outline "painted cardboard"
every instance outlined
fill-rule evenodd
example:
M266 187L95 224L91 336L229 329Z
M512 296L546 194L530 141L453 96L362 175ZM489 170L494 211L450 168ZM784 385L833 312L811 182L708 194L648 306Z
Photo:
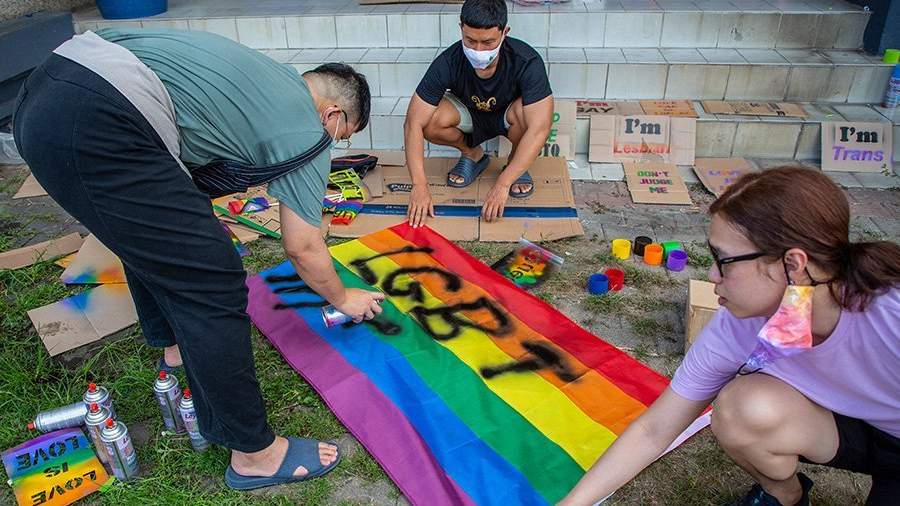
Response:
M72 233L65 236L47 241L0 253L0 269L17 269L29 266L41 261L50 259L76 251L82 246L84 239L77 233Z
M429 226L450 240L515 241L523 236L530 240L547 240L582 235L584 232L578 218L504 218L492 223L481 221L480 217L461 217L439 216L426 220ZM482 206L485 197L495 182L506 160L501 158L492 158L489 166L471 186L462 189L447 187L446 174L457 160L446 158L425 158L425 171L434 205L461 206ZM551 158L539 157L529 170L535 182L535 191L531 196L520 199L510 197L507 201L507 208L575 207L573 191L565 160L560 157ZM388 215L366 214L365 209L350 225L332 225L329 230L330 235L337 237L358 237L405 221L405 215ZM407 206L411 189L411 182L407 168L402 167L384 167L384 196L373 200L370 204Z
M612 163L635 161L689 165L694 163L696 136L696 119L690 118L646 115L592 115L590 123L589 161L596 163Z
M576 100L555 100L554 105L554 113L550 131L546 142L539 155L547 157L554 156L560 156L570 160L574 160L575 154L576 128L577 119L576 108ZM509 157L512 145L506 137L500 136L499 141L498 157Z
M29 175L17 192L12 198L16 199L34 197L47 195L48 194L32 174Z
M212 200L213 209L217 214L225 216L253 230L278 239L281 239L280 228L281 230L279 204L277 199L268 195L265 186L250 188L246 193L226 195ZM234 215L228 211L228 202L235 199L250 198L263 195L268 200L270 207L260 212L241 215Z
M714 293L715 285L709 282L691 279L689 283L688 297L689 301L687 305L685 319L685 353L698 335L713 317L719 307L718 298Z
M744 115L773 116L780 116L804 118L808 115L800 104L784 102L757 102L735 101L701 101L706 113L715 114Z
M828 171L881 172L890 169L892 162L892 127L891 123L831 121L821 123L821 132L822 148L821 161L822 169Z
M92 449L89 440L80 428L68 428L40 435L2 453L3 464L19 506L63 506L77 501L98 490L110 477Z
M744 174L755 171L750 162L743 158L697 158L694 165L693 169L701 182L709 191L718 197L732 184Z
M677 165L661 163L623 163L628 188L634 203L692 205L687 188L677 169Z
M28 315L49 354L53 356L103 338L126 328L137 322L137 316L132 298L127 285L123 283L115 283L102 285L46 306L28 311Z
M695 118L699 117L690 100L640 100L640 104L644 114L651 115L660 115L674 117L680 117Z
M581 118L590 117L597 115L636 115L645 114L639 102L583 100L576 100L576 116Z
M123 266L118 257L98 240L92 233L84 241L75 258L59 277L62 282L68 284L93 284L122 283L126 282Z

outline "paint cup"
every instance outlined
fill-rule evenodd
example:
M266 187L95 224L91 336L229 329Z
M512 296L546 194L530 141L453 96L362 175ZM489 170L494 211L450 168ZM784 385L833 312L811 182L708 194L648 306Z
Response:
M648 237L644 236L637 236L634 241L634 254L637 256L643 256L646 246L652 243L652 239Z
M609 290L609 279L605 274L595 273L590 276L588 280L588 290L590 294L597 295L601 295L607 293Z
M900 49L886 49L883 58L883 63L888 64L895 64L900 63Z
M668 241L661 243L663 248L663 258L664 260L668 258L670 252L674 250L683 250L681 243L677 241Z
M676 272L684 271L688 261L688 257L687 253L679 249L670 251L666 260L666 266L668 270Z
M631 255L631 243L629 240L620 238L612 240L612 252L613 256L621 260L627 260Z
M625 275L623 270L613 268L609 268L604 271L604 273L607 277L609 281L609 289L613 291L617 291L621 290L624 286L624 279Z
M660 244L652 243L645 247L644 254L643 258L645 263L652 266L658 266L662 264L663 256L663 248Z

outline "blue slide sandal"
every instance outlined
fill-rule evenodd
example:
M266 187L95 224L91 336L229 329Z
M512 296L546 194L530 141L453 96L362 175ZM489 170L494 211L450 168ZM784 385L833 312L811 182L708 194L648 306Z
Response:
M518 185L530 184L531 188L524 192L515 192L511 187L510 190L509 195L514 198L524 198L529 196L534 193L535 187L533 179L527 170L513 183L513 186Z
M486 153L479 161L475 161L462 155L457 163L448 173L447 183L449 187L459 188L463 188L472 184L475 180L485 169L489 164L489 157ZM451 175L459 176L463 178L463 182L459 183L453 182L450 178Z
M289 446L282 463L274 475L266 477L244 476L239 474L229 465L225 474L225 482L231 488L237 490L249 490L276 485L305 481L322 476L335 468L341 460L342 455L338 449L337 459L328 466L323 466L319 458L319 441L305 438L288 437ZM294 472L298 466L303 466L309 471L305 476L293 476ZM335 442L325 441L326 443L338 446Z

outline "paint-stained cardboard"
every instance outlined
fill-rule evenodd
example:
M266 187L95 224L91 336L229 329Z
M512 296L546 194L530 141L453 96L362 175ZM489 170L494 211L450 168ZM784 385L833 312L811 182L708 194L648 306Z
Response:
M659 115L675 117L697 118L699 116L693 106L691 100L641 100L640 104L644 114L651 115Z
M780 116L804 118L808 115L800 104L784 102L759 102L737 101L711 101L701 101L706 113L715 114L742 115L775 116Z
M639 102L633 101L611 101L589 100L576 100L576 114L578 118L591 117L597 115L640 115L645 113Z
M576 110L576 100L555 100L553 118L550 131L546 142L539 155L547 157L560 156L570 160L574 160L575 154L576 128L577 117ZM508 157L512 146L509 140L501 136L499 140L498 157Z
M72 233L62 237L47 241L0 253L0 269L17 269L29 266L43 260L47 260L76 251L80 248L85 240L77 233Z
M12 198L16 199L34 197L47 195L48 194L32 174L29 175L17 192Z
M731 185L744 174L755 171L750 162L743 158L697 158L693 168L699 179L706 188L708 190L718 197Z
M213 209L219 215L225 216L255 231L277 238L281 239L280 209L277 199L267 194L265 185L249 189L246 193L226 195L212 200ZM237 199L253 198L260 196L265 197L271 206L260 212L237 215L230 213L228 209L228 202Z
M692 205L687 187L678 172L676 165L661 163L624 163L624 168L627 185L634 203Z
M99 286L49 305L28 311L28 315L49 354L53 356L98 340L122 330L137 322L137 314L127 285L123 283L114 283Z
M531 241L561 238L580 235L584 233L578 218L513 218L505 217L493 223L484 222L478 217L461 217L439 216L427 219L426 223L442 235L453 240L514 241L523 236ZM425 171L434 205L461 206L481 208L485 197L497 179L506 160L501 158L492 158L489 166L473 184L466 188L452 188L446 185L448 171L457 161L449 158L425 158ZM574 196L565 160L561 157L553 158L539 157L529 170L535 182L535 191L531 196L519 199L510 197L507 201L507 207L538 208L575 208ZM408 206L411 189L411 181L406 167L384 167L384 195L380 198L373 198L367 205L385 205ZM406 215L391 215L367 214L364 209L350 225L332 225L329 230L330 235L338 237L358 237L406 221Z
M126 282L123 266L118 257L104 245L92 233L84 241L75 258L63 272L59 279L65 284L91 284L122 283Z
M689 165L694 163L696 139L696 118L643 115L591 115L590 130L589 161L596 163L613 163L635 161Z
M892 127L891 123L835 121L821 123L822 152L821 159L822 170L829 171L880 172L891 169L892 160Z
M719 307L718 298L714 293L715 285L709 282L691 279L689 282L689 289L688 294L689 302L687 306L685 318L685 353L698 335L713 317Z

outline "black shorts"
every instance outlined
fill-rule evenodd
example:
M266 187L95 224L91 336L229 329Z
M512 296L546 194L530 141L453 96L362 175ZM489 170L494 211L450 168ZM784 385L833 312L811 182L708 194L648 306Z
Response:
M872 486L866 504L867 506L896 505L900 504L900 438L894 436L878 429L861 420L833 413L839 436L839 446L835 456L828 462L820 465L872 475ZM802 462L816 464L800 456Z
M505 110L492 113L481 113L471 112L473 127L472 133L465 134L466 144L470 147L477 146L486 141L501 136L507 136L508 132L506 125Z

